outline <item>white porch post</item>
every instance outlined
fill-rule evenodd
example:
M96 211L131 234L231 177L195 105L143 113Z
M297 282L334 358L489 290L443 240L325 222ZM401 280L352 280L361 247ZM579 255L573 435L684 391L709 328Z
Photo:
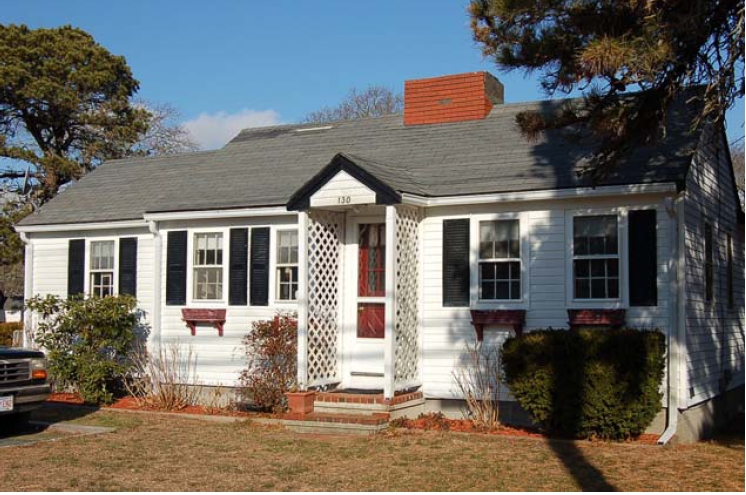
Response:
M390 205L386 207L386 218L385 229L386 235L385 258L385 325L384 348L384 399L393 399L395 392L395 347L396 343L395 332L395 327L396 310L395 305L396 297L396 238L396 213L395 206Z
M298 274L299 280L297 296L298 302L298 313L297 320L298 324L297 361L297 379L300 390L306 390L308 382L308 212L301 210L298 214Z

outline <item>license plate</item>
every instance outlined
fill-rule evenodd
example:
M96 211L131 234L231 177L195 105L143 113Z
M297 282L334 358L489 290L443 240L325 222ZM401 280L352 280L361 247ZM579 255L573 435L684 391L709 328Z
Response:
M0 412L12 411L14 406L13 396L0 396Z

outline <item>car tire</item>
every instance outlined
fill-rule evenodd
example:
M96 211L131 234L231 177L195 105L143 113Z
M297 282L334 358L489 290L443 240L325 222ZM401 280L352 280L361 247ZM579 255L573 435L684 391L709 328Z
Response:
M14 429L23 429L27 428L30 419L31 413L29 412L20 413L14 414L9 417L10 421L9 422L10 427Z

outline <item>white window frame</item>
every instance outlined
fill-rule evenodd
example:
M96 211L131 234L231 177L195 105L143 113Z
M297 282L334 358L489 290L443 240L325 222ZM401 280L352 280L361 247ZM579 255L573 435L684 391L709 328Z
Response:
M634 208L621 207L611 208L595 208L576 210L567 210L565 223L566 247L566 295L568 309L619 309L629 307L628 254L627 229L628 213L630 209L644 209L645 207L641 205ZM618 263L619 277L619 297L604 299L595 298L581 299L575 298L574 255L574 218L587 216L617 216ZM611 256L603 255L598 258L607 258Z
M297 262L295 263L280 263L278 258L279 242L279 238L282 233L295 232L297 236L301 235L298 228L279 227L271 230L273 239L270 242L270 247L273 251L274 257L274 262L270 264L274 275L274 279L273 283L274 289L274 299L277 304L297 304L297 297L294 299L280 299L280 280L278 274L279 269L285 267L294 267L299 268L300 260L300 253L298 253ZM300 282L299 278L296 282L300 290ZM300 243L298 239L298 248L300 247ZM298 277L300 274L298 270Z
M198 228L188 229L187 250L187 304L196 306L203 305L227 304L228 275L229 239L229 228L223 227L206 227ZM194 299L194 240L196 234L210 234L214 234L218 233L222 234L223 242L223 258L221 266L222 268L222 298L218 299ZM216 267L219 265L211 265Z
M97 242L114 242L114 260L112 269L113 273L112 281L113 285L111 296L115 296L119 295L118 289L119 281L119 238L113 236L85 238L85 258L84 262L85 266L84 293L90 297L92 296L91 277L93 272L110 271L108 270L91 270L92 253L91 244Z
M471 215L470 220L470 309L528 309L530 296L530 272L529 268L530 242L529 221L528 212L500 212L502 213L480 214ZM481 222L502 221L505 220L519 220L520 250L521 297L517 299L489 300L480 299L479 274L479 262L480 234L479 229Z

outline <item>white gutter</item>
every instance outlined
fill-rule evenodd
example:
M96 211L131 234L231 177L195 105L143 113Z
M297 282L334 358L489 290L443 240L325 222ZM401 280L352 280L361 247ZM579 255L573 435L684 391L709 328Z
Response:
M162 319L161 318L161 300L162 270L162 239L157 222L152 221L148 223L148 228L153 237L154 262L153 273L153 305L151 318L152 332L152 341L158 353L160 352Z
M276 216L296 216L297 212L287 210L286 206L279 206L275 207L249 208L205 210L191 211L152 213L145 213L143 217L147 222L154 221L192 220L203 219L230 218L253 217Z
M16 231L20 233L32 233L55 232L69 231L104 230L134 228L147 228L147 223L143 220L130 220L126 221L115 221L105 222L83 223L50 224L44 225L20 225L15 227Z
M19 232L20 238L25 245L24 260L24 292L23 319L24 323L23 338L23 347L29 347L32 343L29 334L29 332L33 325L33 316L30 312L26 310L26 300L33 298L33 293L34 273L33 269L34 257L34 250L33 245L26 232Z
M666 428L657 441L659 445L664 445L671 441L677 432L679 407L681 403L682 358L684 350L686 321L685 314L685 242L684 219L684 197L682 193L673 201L666 199L666 210L669 215L670 235L672 252L669 261L669 280L670 292L676 303L670 305L670 323L668 335L668 376L666 422Z
M177 220L187 220L274 216L296 216L297 212L288 211L284 205L275 207L251 208L204 210L173 212L151 213L145 213L142 219L119 221L33 225L18 225L15 231L32 233L75 231L103 230L137 228L150 228L150 222Z
M402 203L420 206L435 206L468 205L501 202L535 201L540 200L612 196L630 194L677 193L677 187L675 183L660 183L658 184L647 184L574 188L570 189L552 189L546 190L455 196L433 197L427 197L406 193L402 193Z

